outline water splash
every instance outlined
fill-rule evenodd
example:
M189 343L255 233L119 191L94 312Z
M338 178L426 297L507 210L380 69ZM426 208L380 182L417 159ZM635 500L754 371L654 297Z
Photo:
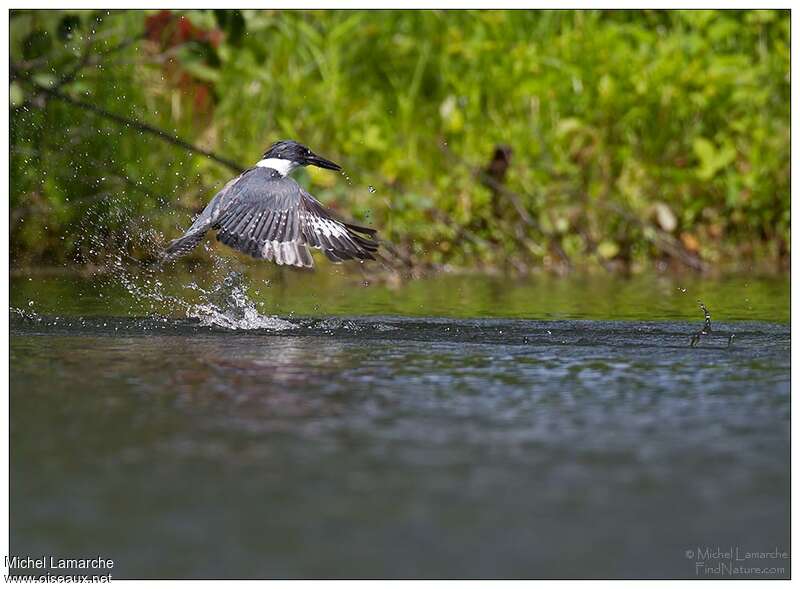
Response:
M142 306L149 316L169 320L166 316L183 316L199 320L203 326L214 326L229 329L265 329L280 330L296 327L292 323L278 318L262 315L248 296L244 276L235 270L233 260L212 254L213 264L209 276L213 286L204 288L192 283L184 287L199 294L199 303L196 296L185 296L161 266L136 259L130 252L155 260L159 257L161 247L167 240L160 232L150 227L146 217L137 217L124 197L99 203L97 209L87 211L79 235L78 251L85 261L105 270L99 276L98 287L123 287L133 299L130 309L132 316L141 313ZM102 230L111 218L112 226L124 228L114 235L114 244L110 248L107 242L108 231Z
M259 313L254 302L248 297L242 274L238 272L231 272L225 279L210 290L204 290L193 282L186 287L201 293L204 298L203 302L191 305L187 310L187 316L199 320L203 326L215 326L238 330L259 329L282 330L296 328L293 323L276 317L266 316Z
M10 309L11 316L15 315L23 319L30 321L36 321L41 322L42 318L35 310L15 307L11 306Z

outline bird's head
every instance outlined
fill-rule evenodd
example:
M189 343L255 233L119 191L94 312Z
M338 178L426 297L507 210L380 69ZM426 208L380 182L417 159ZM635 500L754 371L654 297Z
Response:
M342 170L339 165L316 154L307 147L297 142L290 140L282 140L274 143L264 152L262 159L257 165L261 167L269 167L274 169L285 176L297 167L311 165L337 171Z

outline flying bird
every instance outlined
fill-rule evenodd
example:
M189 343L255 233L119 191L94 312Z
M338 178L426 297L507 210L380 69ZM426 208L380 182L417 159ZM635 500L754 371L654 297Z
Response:
M324 206L288 175L297 167L311 165L335 171L342 170L339 165L312 152L308 147L291 140L281 140L267 149L258 163L227 183L213 198L183 236L171 242L164 251L161 259L169 260L185 255L199 244L209 230L217 230L217 240L255 258L270 260L279 265L311 268L314 264L309 248L318 248L333 262L356 259L373 260L379 245L376 239L377 230L345 222Z

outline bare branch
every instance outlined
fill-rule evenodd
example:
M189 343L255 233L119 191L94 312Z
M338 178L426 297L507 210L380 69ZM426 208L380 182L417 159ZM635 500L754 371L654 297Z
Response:
M117 123L157 137L161 140L189 151L206 157L238 173L244 170L240 165L233 161L220 156L213 152L198 147L163 130L146 123L114 113L95 105L74 98L55 88L48 88L37 83L26 73L19 70L15 65L11 63L11 70L13 76L24 80L37 91L48 96Z

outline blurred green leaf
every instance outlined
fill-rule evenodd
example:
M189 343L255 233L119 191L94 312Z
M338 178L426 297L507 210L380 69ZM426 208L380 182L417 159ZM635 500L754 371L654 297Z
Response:
M701 137L695 139L693 143L693 147L696 154L700 161L700 165L698 171L698 176L705 181L711 178L722 168L730 164L735 157L736 153L734 147L727 145L718 150L713 143L707 139Z
M16 107L22 104L25 100L25 96L23 88L21 84L16 81L12 81L10 85L9 94L10 102L12 107Z
M192 61L191 60L183 63L183 69L189 73L195 78L199 80L215 83L220 80L220 72L213 68L198 60Z
M615 257L619 252L619 245L612 241L606 240L597 245L597 249L598 253L602 258L606 259L610 259Z

